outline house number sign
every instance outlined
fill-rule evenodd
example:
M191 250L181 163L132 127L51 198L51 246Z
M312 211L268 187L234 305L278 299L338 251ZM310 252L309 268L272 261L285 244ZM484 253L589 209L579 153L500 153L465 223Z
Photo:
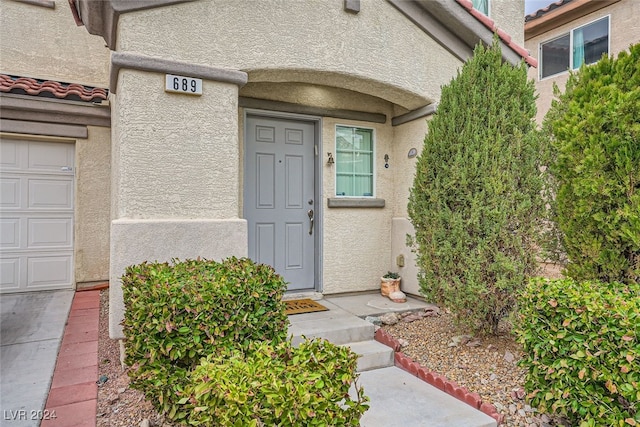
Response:
M192 95L202 95L202 79L193 78L189 77L166 74L165 85L165 92L182 93Z

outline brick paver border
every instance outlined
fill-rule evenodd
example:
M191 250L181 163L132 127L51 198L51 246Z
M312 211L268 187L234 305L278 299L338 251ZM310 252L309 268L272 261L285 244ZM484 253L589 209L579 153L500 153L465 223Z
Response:
M65 328L47 401L43 412L44 418L40 427L95 427L97 410L98 348L98 330L100 303L100 290L87 290L75 292L68 319Z

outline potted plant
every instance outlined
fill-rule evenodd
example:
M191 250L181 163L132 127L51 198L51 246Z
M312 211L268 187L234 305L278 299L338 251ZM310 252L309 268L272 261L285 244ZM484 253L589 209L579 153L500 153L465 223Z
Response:
M381 292L382 296L389 296L389 294L395 291L400 290L400 284L401 278L398 273L389 271L381 277Z
M381 295L388 297L395 302L406 302L406 295L400 290L400 286L401 278L399 274L394 272L389 271L381 277Z

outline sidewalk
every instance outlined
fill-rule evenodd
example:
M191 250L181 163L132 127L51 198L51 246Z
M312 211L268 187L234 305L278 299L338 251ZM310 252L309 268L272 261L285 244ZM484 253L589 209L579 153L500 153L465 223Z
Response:
M0 336L1 351L0 358L0 402L1 412L0 425L9 427L38 427L45 414L43 410L49 391L59 349L74 294L72 290L47 291L11 294L3 294L0 299L1 327Z

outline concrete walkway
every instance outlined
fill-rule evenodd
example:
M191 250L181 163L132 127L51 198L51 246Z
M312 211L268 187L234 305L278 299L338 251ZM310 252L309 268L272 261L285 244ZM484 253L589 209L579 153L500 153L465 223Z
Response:
M495 427L497 423L494 419L434 387L411 374L396 367L389 367L361 372L359 382L364 387L365 393L370 399L370 407L360 420L363 427L416 427L420 426L439 427Z
M363 350L362 344L372 342L374 335L374 326L362 319L368 316L377 316L390 312L401 312L423 310L434 306L419 299L409 297L405 303L395 303L375 292L348 296L327 297L318 301L330 310L326 311L294 315L289 317L291 324L289 330L294 343L301 341L303 336L308 338L322 337L336 344L348 346L361 357L357 366L360 372L359 385L363 386L365 394L370 397L370 406L361 419L361 427L409 427L418 426L441 427L495 427L498 423L492 417L404 370L394 365L394 358L391 349L374 340L378 347L368 350ZM381 346L392 353L390 363L383 364L377 363L388 356L379 354Z
M74 295L74 291L43 291L0 296L0 349L0 426L37 427L44 416L44 407L49 391L59 349L68 315Z

